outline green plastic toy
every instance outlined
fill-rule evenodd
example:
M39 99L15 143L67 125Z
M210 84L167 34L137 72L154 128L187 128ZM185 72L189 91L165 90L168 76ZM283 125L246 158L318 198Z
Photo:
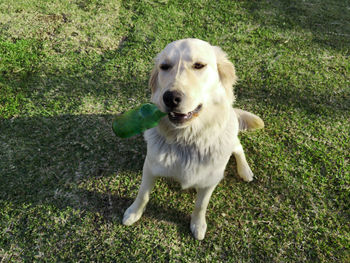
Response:
M113 132L119 137L123 138L127 138L135 135L141 133L146 130L157 126L161 118L167 115L167 113L162 112L158 109L156 105L150 103L146 103L136 108L119 115L115 118L112 124Z

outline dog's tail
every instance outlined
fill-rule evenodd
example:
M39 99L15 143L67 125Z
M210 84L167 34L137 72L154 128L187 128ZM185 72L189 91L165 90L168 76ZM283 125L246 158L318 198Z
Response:
M248 130L249 131L262 128L264 127L264 123L262 119L256 115L246 111L240 109L234 108L234 110L237 116L239 123L239 130L242 131Z

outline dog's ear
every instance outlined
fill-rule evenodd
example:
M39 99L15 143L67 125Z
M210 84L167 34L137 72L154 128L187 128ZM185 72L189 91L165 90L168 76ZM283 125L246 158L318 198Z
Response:
M158 65L160 53L158 53L154 60L154 66L151 72L151 73L149 81L149 86L151 89L151 90L153 94L156 90L157 86L157 80L159 72L159 69Z
M153 69L152 69L149 81L149 86L151 89L152 93L154 93L156 89L157 84L158 72L159 72L158 67L157 65L154 65Z
M220 47L214 46L214 50L216 55L218 72L219 72L219 76L222 84L226 91L227 95L232 102L235 100L234 94L233 91L233 85L237 83L237 78L234 65L231 63L227 57L227 55Z

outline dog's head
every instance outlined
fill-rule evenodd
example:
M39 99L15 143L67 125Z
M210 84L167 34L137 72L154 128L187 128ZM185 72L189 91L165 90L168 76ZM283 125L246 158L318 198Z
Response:
M152 90L152 102L158 105L161 110L168 113L168 120L172 124L179 127L186 127L206 113L212 109L212 106L228 103L232 105L234 97L232 86L236 81L235 69L232 63L227 59L227 55L219 47L213 46L206 42L198 39L183 39L168 44L163 51L158 54L155 60L155 65L152 71L149 83Z

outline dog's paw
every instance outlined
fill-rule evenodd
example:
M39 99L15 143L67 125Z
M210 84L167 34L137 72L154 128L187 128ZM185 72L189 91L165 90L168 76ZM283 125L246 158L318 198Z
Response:
M134 210L132 206L125 211L123 218L123 222L122 220L123 225L128 226L132 225L133 224L137 221L139 220L142 215L142 210L141 212L135 211Z
M239 166L237 167L238 173L238 174L243 180L247 182L251 182L253 179L253 175L254 177L253 173L248 165L241 165L243 166Z
M205 236L207 227L205 220L195 220L197 221L191 220L191 226L190 224L191 231L194 237L198 240L203 240Z

